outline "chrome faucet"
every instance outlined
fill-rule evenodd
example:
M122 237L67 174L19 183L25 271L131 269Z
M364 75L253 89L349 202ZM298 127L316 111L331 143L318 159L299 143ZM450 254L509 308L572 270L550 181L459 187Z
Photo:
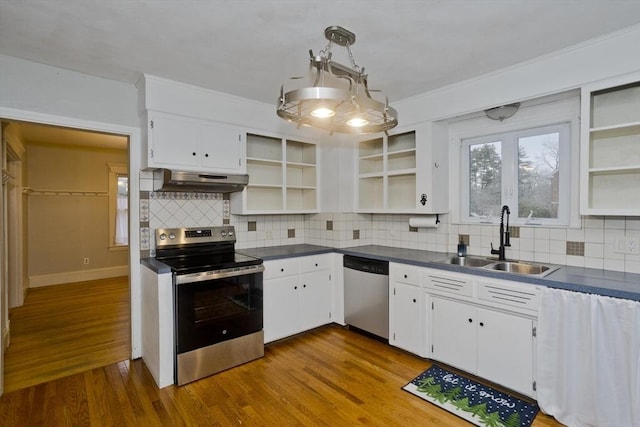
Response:
M491 254L497 254L500 261L506 260L505 253L505 247L510 247L509 217L510 213L509 207L507 205L503 205L501 213L500 230L500 245L498 249L494 249L491 242ZM505 211L507 215L506 229L505 230L504 217Z

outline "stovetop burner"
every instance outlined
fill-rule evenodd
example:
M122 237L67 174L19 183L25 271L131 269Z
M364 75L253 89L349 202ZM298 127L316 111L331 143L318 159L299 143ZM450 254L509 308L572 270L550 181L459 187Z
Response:
M235 252L234 246L236 239L234 226L217 226L215 227L156 229L156 259L170 266L175 274L180 274L229 269L262 264L261 259Z

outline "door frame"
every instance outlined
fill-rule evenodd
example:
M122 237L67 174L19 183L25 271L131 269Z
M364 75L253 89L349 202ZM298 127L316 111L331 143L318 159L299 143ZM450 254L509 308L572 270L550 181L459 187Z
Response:
M141 128L110 123L86 120L65 116L60 116L16 109L0 107L0 119L23 121L40 124L60 126L77 129L117 134L128 137L129 142L129 274L131 342L131 358L133 359L141 357L141 300L140 267L139 201L140 197L139 179L141 144ZM4 379L4 365L0 362L0 379ZM0 396L3 391L3 381L0 381ZM4 341L1 337L0 345L4 348ZM0 311L5 310L0 306ZM6 313L0 313L4 317Z

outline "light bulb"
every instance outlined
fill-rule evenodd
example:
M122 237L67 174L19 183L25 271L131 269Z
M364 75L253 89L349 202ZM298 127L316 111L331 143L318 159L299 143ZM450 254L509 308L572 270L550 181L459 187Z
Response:
M354 127L361 127L366 125L370 122L369 121L360 117L356 117L347 121L347 125Z
M320 118L326 118L331 117L335 115L335 111L332 110L323 106L320 106L312 111L311 114L313 117Z

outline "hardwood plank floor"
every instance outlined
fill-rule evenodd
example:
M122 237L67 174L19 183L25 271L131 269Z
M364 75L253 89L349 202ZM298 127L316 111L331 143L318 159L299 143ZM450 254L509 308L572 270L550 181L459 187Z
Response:
M12 309L10 313L11 325L10 345L5 354L4 379L5 393L42 383L130 358L130 312L128 276L30 289L23 306Z
M330 325L288 339L267 345L263 358L181 387L173 386L158 390L142 360L118 362L36 386L5 394L0 400L0 418L5 426L50 425L186 426L191 425L224 426L242 424L252 426L339 426L362 425L389 426L469 426L467 422L402 390L403 386L431 364L427 361L378 341L336 325ZM561 426L551 418L538 414L533 427Z

